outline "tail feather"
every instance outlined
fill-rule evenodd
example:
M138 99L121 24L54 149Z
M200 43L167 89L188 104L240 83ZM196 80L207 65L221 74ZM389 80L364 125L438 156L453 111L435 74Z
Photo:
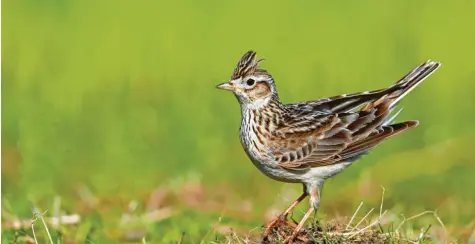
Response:
M388 107L392 110L398 102L416 87L438 68L442 65L439 62L427 61L416 68L410 72L405 76L388 88L381 91L380 97L366 104L362 110L369 110L383 102L390 101L390 106Z
M432 73L441 65L439 62L427 61L414 69L391 86L387 88L376 90L336 96L325 98L312 102L311 105L315 110L327 111L333 113L341 113L354 111L359 108L364 107L360 110L369 110L383 102L390 100L391 101L390 106L391 109L406 95Z
M421 83L428 77L436 70L441 66L440 62L434 62L429 60L419 66L402 78L392 86L388 89L394 88L392 87L397 87L397 91L390 95L394 99L392 102L391 107L395 105L406 95L410 92Z

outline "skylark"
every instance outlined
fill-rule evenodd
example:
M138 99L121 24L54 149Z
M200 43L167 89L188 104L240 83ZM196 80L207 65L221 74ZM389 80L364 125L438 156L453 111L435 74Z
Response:
M267 225L264 235L265 237L278 221L283 221L299 202L308 196L310 197L310 207L291 235L284 242L292 242L312 212L318 210L321 189L325 180L339 173L384 140L419 125L417 120L395 123L391 123L400 111L390 116L399 101L440 66L439 62L426 61L391 86L383 89L350 94L345 94L317 100L290 104L284 104L280 101L273 78L267 71L258 67L261 60L255 60L256 53L250 50L242 57L228 82L220 84L216 88L232 91L239 102L241 109L240 140L245 151L255 166L263 173L274 180L292 183L302 183L304 187L302 195L276 219Z

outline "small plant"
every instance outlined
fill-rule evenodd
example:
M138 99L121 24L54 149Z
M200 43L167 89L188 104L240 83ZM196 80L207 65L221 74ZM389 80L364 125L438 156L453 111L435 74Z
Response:
M420 244L433 242L428 235L431 224L426 228L421 229L420 234L416 236L409 236L403 232L402 228L407 222L428 214L432 214L445 231L445 226L435 211L426 211L408 218L403 218L395 230L393 227L395 220L400 219L396 214L391 215L388 210L383 210L383 202L385 189L383 187L381 202L378 215L370 221L369 217L375 208L370 209L360 220L353 225L358 214L364 202L361 202L347 223L343 223L338 220L333 220L326 222L316 220L312 221L312 225L303 229L292 243L310 243L333 244L362 243L374 243L378 244L395 243L415 243ZM230 234L223 243L282 243L288 236L292 234L294 227L285 222L281 222L274 227L269 235L264 239L257 237L253 240L249 240L249 238L240 238L234 233ZM390 225L385 232L384 225ZM362 227L363 222L369 223Z

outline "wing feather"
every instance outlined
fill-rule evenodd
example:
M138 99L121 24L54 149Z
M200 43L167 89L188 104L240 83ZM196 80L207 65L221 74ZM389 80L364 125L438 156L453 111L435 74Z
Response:
M397 102L439 67L440 63L427 61L419 66L388 88L369 92L351 94L332 97L310 102L287 105L290 112L293 116L287 116L275 133L281 136L271 143L272 150L279 152L275 159L281 167L294 170L336 164L353 157L361 155L390 137L417 126L417 121L409 121L388 125L389 121L388 117Z

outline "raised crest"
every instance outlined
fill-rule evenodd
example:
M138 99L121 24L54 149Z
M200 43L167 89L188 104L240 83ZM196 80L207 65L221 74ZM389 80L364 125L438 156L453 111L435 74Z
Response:
M235 79L248 75L255 73L258 68L258 66L259 62L263 61L263 59L257 60L255 58L256 54L257 53L251 50L246 53L245 53L236 66L233 73L231 77L231 79Z

